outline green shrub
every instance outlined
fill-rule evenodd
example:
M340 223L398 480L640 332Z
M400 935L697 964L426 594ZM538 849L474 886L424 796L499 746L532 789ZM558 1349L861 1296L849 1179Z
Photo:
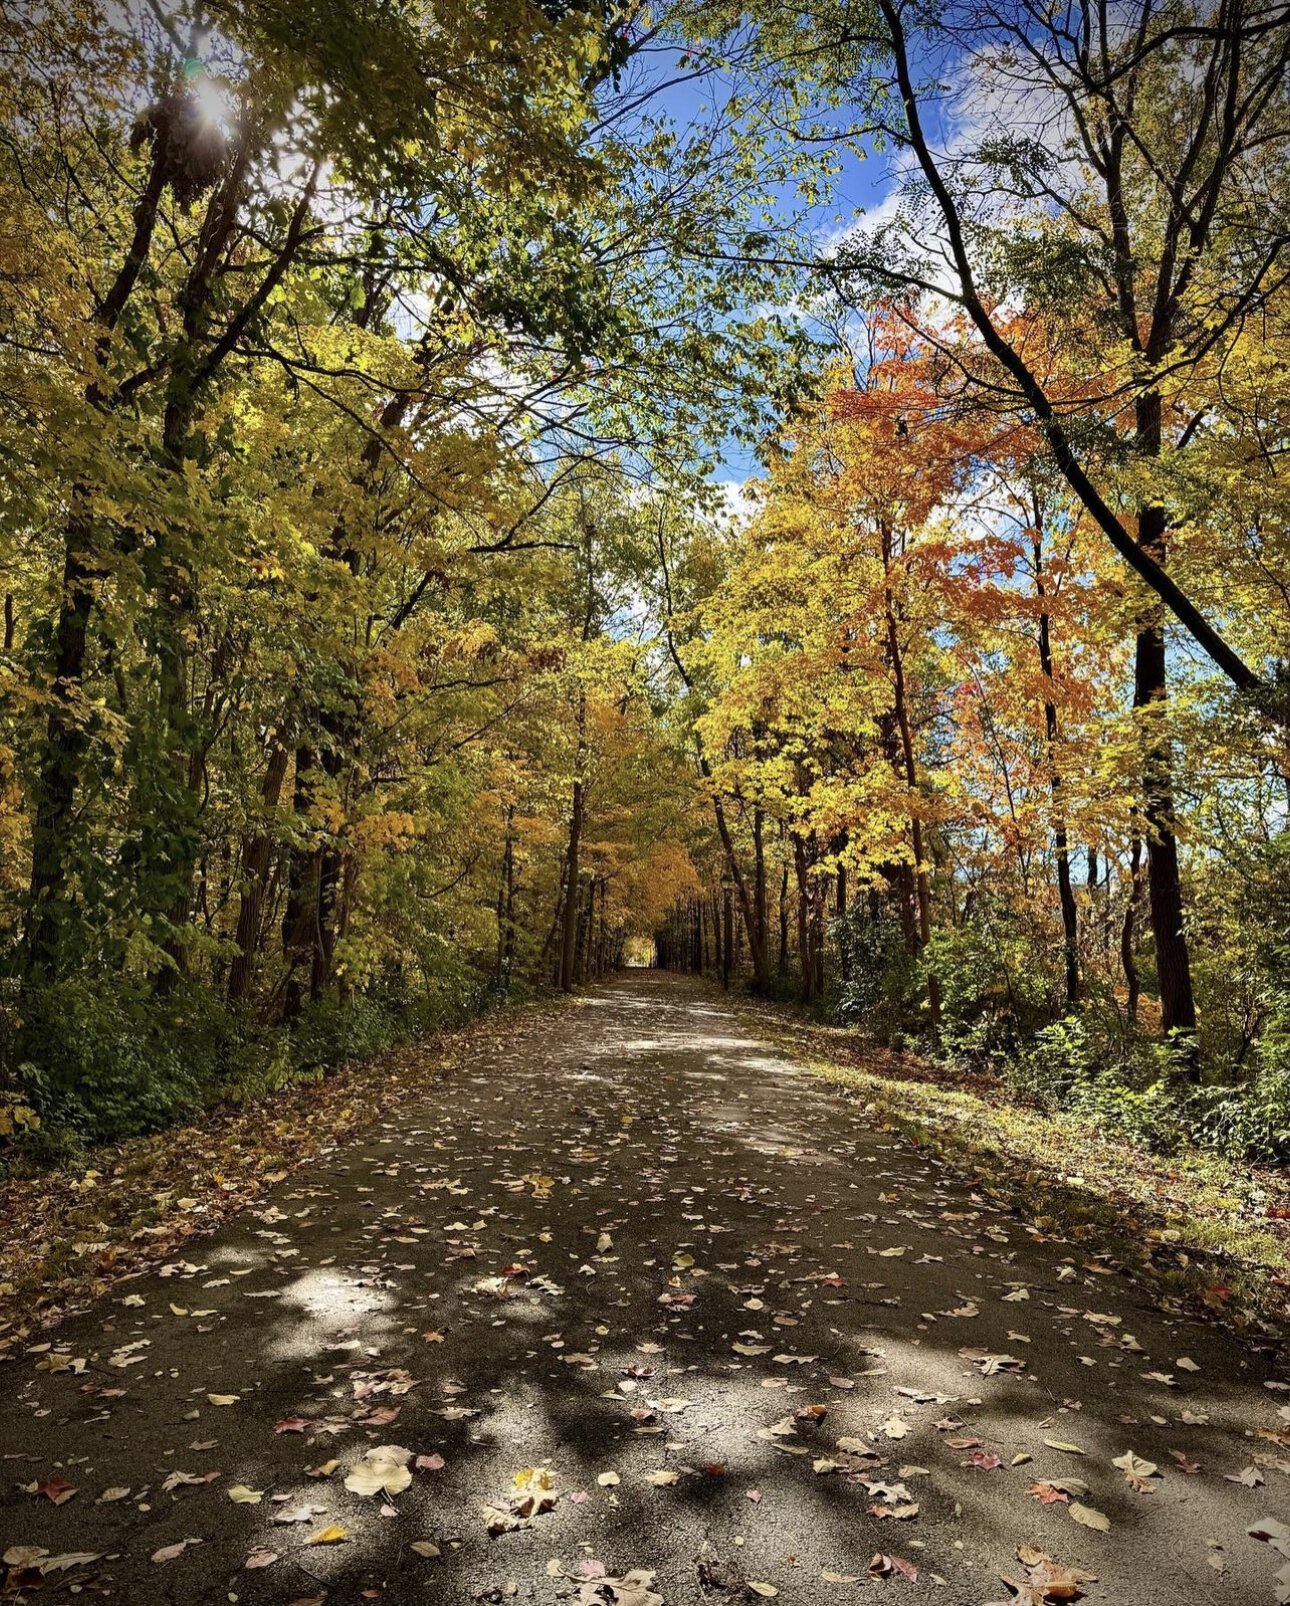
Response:
M1059 929L1029 924L1026 915L983 894L957 926L936 928L926 952L917 961L908 957L900 924L888 908L874 918L862 903L830 927L836 977L844 947L849 961L849 981L835 984L825 1003L832 1017L887 1045L917 1047L943 1064L991 1073L1022 1101L1096 1131L1163 1153L1199 1146L1263 1164L1290 1164L1290 841L1289 837L1249 846L1241 878L1209 878L1195 898L1194 964L1201 1019L1199 1085L1190 1042L1163 1042L1128 1021L1117 993L1118 971L1088 964L1084 977L1085 996L1074 1011L1066 1005ZM935 1041L931 1033L926 991L931 974L939 984L942 1017ZM1150 958L1143 955L1143 974L1150 989Z
M1204 1088L1195 1090L1191 1103L1191 1131L1195 1141L1231 1156L1272 1164L1290 1164L1290 1071L1282 1069L1257 1074L1251 1082L1241 1088Z
M1005 1067L1004 1076L1009 1085L1030 1102L1049 1108L1063 1108L1074 1088L1085 1085L1095 1078L1098 1067L1096 1046L1086 1023L1080 1016L1067 1016L1044 1026L1010 1058Z
M17 1080L39 1113L47 1139L61 1129L88 1143L116 1139L169 1125L200 1109L206 1090L218 1080L236 1036L233 1021L220 1004L200 988L188 987L168 999L144 998L119 983L114 986L73 979L32 992L26 1003L26 1015L18 1036Z
M1230 1155L1273 1164L1290 1164L1290 938L1283 927L1274 929L1258 950L1254 997L1263 1020L1254 1049L1252 1073L1240 1078L1241 1066L1235 1066L1226 1086L1196 1089L1192 1101L1193 1130L1198 1141ZM1285 870L1284 845L1275 862ZM1284 890L1277 913L1284 922Z
M6 1013L7 1035L0 1049L12 1069L5 1099L33 1107L40 1125L0 1140L36 1160L55 1160L89 1143L113 1141L176 1124L219 1102L248 1103L298 1081L317 1080L346 1062L374 1057L397 1043L463 1023L496 1002L497 992L477 969L445 948L424 965L400 967L371 978L369 989L342 1002L333 994L307 1008L291 1030L230 1010L216 993L190 978L167 994L132 987L119 976L97 983L78 978L28 993L21 1024L12 1024L15 1012Z
M1096 1074L1091 1080L1072 1089L1067 1108L1080 1123L1107 1136L1121 1139L1159 1153L1174 1153L1192 1137L1186 1097L1172 1080L1164 1076L1139 1087L1126 1080L1122 1067L1111 1067Z
M1026 1041L1049 1022L1055 1012L1051 976L1043 964L1036 963L1033 943L1026 931L1012 922L999 927L984 914L956 926L935 930L924 957L924 969L936 976L941 996L940 1051L948 1060L1000 1071Z
M923 984L916 960L906 953L901 925L885 911L876 921L858 908L833 924L834 941L847 943L850 978L838 988L832 1012L840 1024L861 1027L877 1041L896 1048L919 1033Z

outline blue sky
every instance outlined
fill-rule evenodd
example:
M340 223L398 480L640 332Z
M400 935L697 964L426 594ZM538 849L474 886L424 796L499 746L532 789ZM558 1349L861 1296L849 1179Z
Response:
M876 208L890 193L892 182L888 157L880 154L863 158L841 141L828 154L839 163L839 171L830 178L826 201L805 211L794 186L782 186L772 214L783 222L784 227L806 228L818 247L827 245L863 214ZM732 82L714 74L674 83L659 93L654 105L681 127L703 122L715 97L726 98ZM738 484L760 471L755 453L732 439L725 444L714 478ZM666 60L669 68L677 63L676 55Z

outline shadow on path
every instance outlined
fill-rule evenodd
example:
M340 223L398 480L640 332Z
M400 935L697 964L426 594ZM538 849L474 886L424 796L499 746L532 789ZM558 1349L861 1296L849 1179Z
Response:
M965 1606L1006 1599L1020 1544L1097 1575L1087 1598L1126 1603L1274 1601L1277 1558L1244 1530L1290 1507L1290 1426L1265 1360L1218 1330L1165 1317L1132 1284L985 1202L898 1138L869 1126L851 1102L748 1034L728 1007L698 986L649 972L599 987L566 1016L501 1049L481 1026L476 1067L427 1086L423 1100L279 1188L268 1204L83 1318L0 1372L0 1542L93 1558L44 1575L12 1565L11 1598L44 1601L70 1590L136 1605L577 1598L575 1577L647 1568L668 1605L761 1598L748 1579L795 1603L834 1602L871 1589ZM528 1526L490 1538L482 1506L508 1508L523 1468L546 1468L557 1502ZM385 1496L352 1493L343 1481L370 1449L393 1445L412 1453L411 1485ZM1112 1462L1129 1450L1159 1470L1133 1485ZM1109 1519L1104 1533L1071 1518L1073 1500ZM904 1564L871 1579L875 1554Z

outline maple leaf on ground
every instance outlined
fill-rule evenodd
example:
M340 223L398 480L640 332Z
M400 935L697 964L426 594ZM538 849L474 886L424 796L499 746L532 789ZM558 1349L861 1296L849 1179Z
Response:
M202 1542L199 1538L191 1537L161 1548L152 1554L151 1560L154 1564L161 1565L176 1559L183 1554L186 1549Z
M61 1506L71 1499L78 1492L77 1488L62 1478L54 1477L47 1479L35 1481L22 1486L24 1492L39 1496L43 1496L56 1506Z
M1015 1594L1012 1602L992 1602L989 1606L1046 1606L1050 1603L1073 1601L1082 1598L1085 1584L1096 1582L1096 1575L1057 1563L1046 1553L1030 1546L1020 1546L1016 1554L1026 1571L1026 1578L1019 1580L1003 1575L1003 1581Z
M366 1452L362 1460L356 1464L344 1480L344 1488L367 1498L382 1492L389 1498L408 1488L413 1480L408 1464L412 1459L413 1452L398 1446L375 1446Z

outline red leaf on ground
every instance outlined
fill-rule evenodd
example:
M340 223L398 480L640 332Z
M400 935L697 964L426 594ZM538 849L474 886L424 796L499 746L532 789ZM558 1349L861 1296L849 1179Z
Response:
M57 1506L64 1504L77 1493L77 1489L64 1479L56 1477L39 1481L31 1492L44 1496Z

